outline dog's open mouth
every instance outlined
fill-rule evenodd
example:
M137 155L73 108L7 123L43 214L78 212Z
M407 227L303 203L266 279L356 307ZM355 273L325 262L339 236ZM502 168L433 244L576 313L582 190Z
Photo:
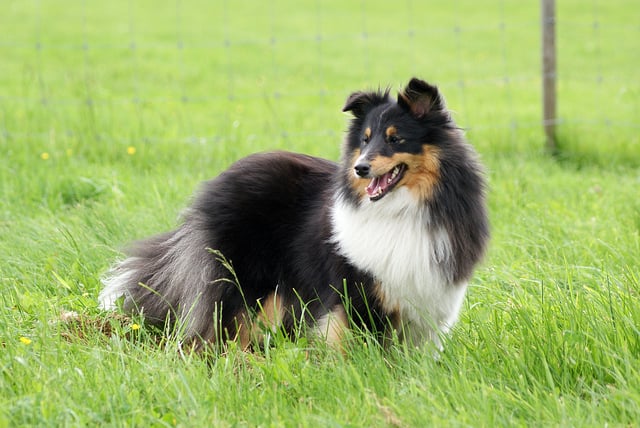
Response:
M372 178L370 184L366 187L366 191L371 201L375 201L380 199L392 190L402 178L407 168L407 166L403 163L396 166L385 174Z

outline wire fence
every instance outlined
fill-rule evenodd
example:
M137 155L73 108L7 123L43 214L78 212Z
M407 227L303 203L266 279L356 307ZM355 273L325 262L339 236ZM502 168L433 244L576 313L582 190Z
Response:
M214 4L177 0L168 6L134 0L98 5L86 0L62 2L15 2L6 7L0 22L6 30L0 45L0 108L0 133L6 142L33 139L51 140L53 134L72 139L81 134L87 123L94 123L96 141L130 141L203 143L224 141L239 128L244 115L254 115L259 132L243 134L245 138L293 138L296 134L321 138L341 131L336 113L347 94L356 89L404 83L412 74L428 78L441 86L461 125L480 136L489 131L515 141L523 129L538 130L541 140L543 127L540 52L540 5L506 0L497 0L483 5L467 0L456 0L436 6L410 0L389 6L376 2L349 3L330 1L305 4L272 0L264 3L221 1ZM558 54L558 114L554 123L569 132L618 132L631 144L638 143L640 84L636 55L640 50L640 6L634 1L606 2L595 0L584 2L559 2L556 26ZM320 118L307 127L310 109ZM137 118L135 130L130 124L132 116Z

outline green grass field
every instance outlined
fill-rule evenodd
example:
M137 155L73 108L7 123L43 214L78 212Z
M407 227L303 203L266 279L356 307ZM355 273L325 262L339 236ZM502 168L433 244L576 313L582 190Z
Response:
M634 426L640 419L640 87L638 66L640 4L635 0L608 2L558 1L559 126L560 155L553 159L544 153L540 109L539 14L537 2L459 0L445 4L326 1L307 7L291 0L263 2L86 2L8 2L0 15L0 241L0 426ZM489 203L493 235L490 251L471 283L463 313L438 362L428 349L407 349L399 344L384 352L363 338L344 356L308 343L279 340L264 353L246 354L232 347L227 354L207 359L180 353L174 341L159 345L141 321L116 318L97 309L99 278L128 241L173 228L198 183L219 173L233 161L254 151L285 149L337 159L347 117L339 111L350 91L388 85L397 90L414 74L438 84L486 164L490 183ZM87 323L81 329L60 320L65 311L78 312Z

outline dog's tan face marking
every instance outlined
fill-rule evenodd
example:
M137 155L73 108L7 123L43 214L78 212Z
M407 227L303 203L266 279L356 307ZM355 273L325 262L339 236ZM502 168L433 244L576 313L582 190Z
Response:
M385 134L387 138L392 136L396 136L397 134L397 130L395 126L392 125L386 128Z
M421 200L429 200L433 195L434 190L440 179L440 169L439 150L432 146L424 146L423 151L421 155L414 155L412 158L413 163L406 163L409 167L400 185L404 185L413 193L415 197Z
M386 138L387 143L392 144L401 144L405 142L405 140L401 137L403 136L398 135L398 131L396 127L393 125L391 125L386 128L385 132Z
M378 156L371 161L371 167L372 175L379 176L391 171L395 167L403 163L407 165L407 169L402 178L398 183L396 187L406 186L415 197L420 200L427 200L432 196L434 189L440 178L440 168L439 153L438 149L432 146L424 146L422 153L418 154L402 153L404 152L396 153L390 157ZM367 180L358 180L367 182Z
M372 132L370 127L367 127L364 132L364 136L368 141L371 137Z

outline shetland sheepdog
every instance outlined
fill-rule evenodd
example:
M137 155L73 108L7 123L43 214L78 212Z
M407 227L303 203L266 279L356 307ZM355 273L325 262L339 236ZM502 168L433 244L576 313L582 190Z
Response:
M109 270L98 300L105 310L121 305L126 312L142 314L147 323L180 329L183 338L197 348L237 341L244 349L256 346L276 329L292 337L304 332L341 348L349 328L361 328L383 338L394 336L416 345L431 341L441 350L441 336L456 323L471 274L483 255L489 236L482 168L472 147L466 142L462 130L455 125L438 88L414 77L394 100L388 90L351 93L342 111L353 114L339 163L300 154L277 152L255 154L240 160L200 189L177 229L134 244L127 257Z

